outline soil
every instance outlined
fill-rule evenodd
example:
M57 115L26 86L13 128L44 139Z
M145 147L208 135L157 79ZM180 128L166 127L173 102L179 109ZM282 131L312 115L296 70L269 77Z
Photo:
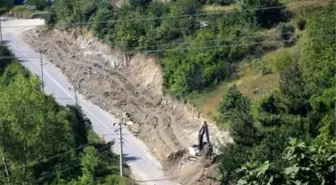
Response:
M160 160L166 168L168 172L175 173L181 177L179 180L182 184L197 184L195 182L203 178L210 168L204 166L204 164L186 162L187 148L193 144L197 144L198 132L204 120L208 122L210 135L215 151L222 145L232 142L228 132L218 129L215 124L206 119L197 109L187 102L181 102L168 95L162 94L162 75L161 68L156 62L155 58L139 54L127 55L117 50L112 50L108 45L97 39L93 38L82 32L74 29L61 29L45 30L33 29L26 32L20 36L23 40L37 49L41 49L54 65L60 68L74 86L78 88L79 92L89 100L114 115L127 117L130 124L129 129L146 144L154 156ZM203 181L199 181L200 184L205 184L207 178ZM182 175L185 173L192 173L186 175ZM181 178L186 176L189 178Z

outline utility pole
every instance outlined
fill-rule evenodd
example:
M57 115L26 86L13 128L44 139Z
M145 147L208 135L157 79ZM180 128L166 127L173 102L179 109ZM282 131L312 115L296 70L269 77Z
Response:
M2 42L3 41L2 34L2 20L0 20L0 41Z
M78 101L77 90L74 86L74 92L75 98L76 106L79 107Z
M127 125L123 123L123 119L120 119L122 120L118 123L119 127L119 128L114 131L117 132L119 131L119 135L120 147L120 176L123 177L123 137L122 130L124 125ZM117 125L115 124L117 123L113 123L113 126Z
M40 50L40 63L41 75L42 87L42 91L44 95L44 80L43 65L44 65L43 62L42 52Z
M123 122L122 120L119 124L119 131L120 147L120 176L123 177L123 144L122 129L122 123L123 125L122 121Z
M6 177L8 185L10 185L10 182L8 168L7 167L5 158L3 156L3 160L5 171Z
M79 107L78 100L77 92L77 88L75 87L73 88L69 87L69 90L73 90L74 91L75 101L77 107Z

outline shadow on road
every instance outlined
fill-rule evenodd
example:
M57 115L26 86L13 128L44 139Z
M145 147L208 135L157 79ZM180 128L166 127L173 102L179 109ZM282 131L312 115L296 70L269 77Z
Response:
M141 158L133 156L132 156L128 154L123 154L123 159L126 161L135 161Z

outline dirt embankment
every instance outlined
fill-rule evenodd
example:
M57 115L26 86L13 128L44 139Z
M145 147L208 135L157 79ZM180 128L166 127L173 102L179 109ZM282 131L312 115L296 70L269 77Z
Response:
M191 145L197 143L198 132L202 123L205 119L198 110L188 103L178 101L172 97L162 94L162 75L160 66L156 64L155 58L145 56L141 54L136 54L132 56L128 56L116 50L111 50L109 46L94 38L92 38L73 29L65 30L31 30L24 33L21 38L34 47L42 50L52 63L59 67L69 79L71 83L79 89L80 93L97 105L115 115L122 115L128 112L134 124L129 128L141 138L151 151L159 160L164 161L177 152L187 148ZM209 122L209 129L211 136L212 143L216 146L232 141L227 131L221 131L213 124Z

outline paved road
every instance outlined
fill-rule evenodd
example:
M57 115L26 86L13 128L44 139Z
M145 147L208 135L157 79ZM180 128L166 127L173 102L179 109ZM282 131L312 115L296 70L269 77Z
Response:
M142 184L159 185L176 185L171 179L164 175L161 165L155 158L150 155L148 150L145 145L126 130L124 130L124 136L125 140L123 150L124 148L124 157L137 179L143 181ZM9 20L2 22L3 32L3 37L17 57L21 60L23 65L33 73L40 76L41 72L39 55L33 48L21 41L18 37L23 31L34 28L30 25L43 25L43 20ZM45 63L43 72L45 85L45 92L54 95L59 103L64 105L75 103L74 92L68 88L73 86L68 81L66 77L56 67L49 63ZM83 98L83 96L79 95L79 103L86 115L91 120L94 131L100 136L105 135L104 140L109 141L114 139L118 140L118 136L116 132L117 126L112 125L119 120ZM113 148L114 152L119 153L120 149L118 141ZM44 55L44 61L48 61Z

